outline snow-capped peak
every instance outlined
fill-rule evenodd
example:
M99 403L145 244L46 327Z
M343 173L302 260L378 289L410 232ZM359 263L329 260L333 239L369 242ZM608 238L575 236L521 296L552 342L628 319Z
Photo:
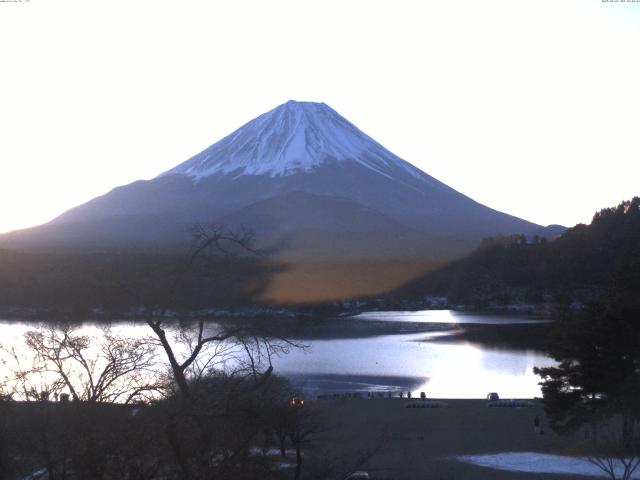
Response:
M311 171L327 161L354 161L385 176L390 176L399 168L415 176L423 176L422 172L384 148L324 103L301 102L291 100L253 120L185 162L161 175L182 174L199 179L216 174L285 176L301 171Z

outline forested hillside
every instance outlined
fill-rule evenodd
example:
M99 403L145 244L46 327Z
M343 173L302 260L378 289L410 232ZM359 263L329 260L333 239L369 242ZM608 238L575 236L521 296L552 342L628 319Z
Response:
M451 303L461 303L487 307L492 304L533 303L547 302L551 303L586 302L600 299L604 294L608 297L632 296L640 291L640 196L613 207L596 212L590 225L579 224L568 230L557 239L550 241L538 238L528 239L523 236L498 237L484 240L479 249L466 257L408 285L398 292L404 297L418 298L430 295L446 295Z

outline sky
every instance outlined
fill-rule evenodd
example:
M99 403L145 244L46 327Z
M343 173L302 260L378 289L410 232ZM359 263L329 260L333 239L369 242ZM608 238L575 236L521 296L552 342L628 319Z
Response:
M640 1L567 0L492 0L420 1L334 0L135 1L0 0L0 233L46 222L71 207L138 179L150 179L192 156L258 115L290 99L325 102L391 151L457 190L486 205L540 224L589 222L594 212L640 193Z

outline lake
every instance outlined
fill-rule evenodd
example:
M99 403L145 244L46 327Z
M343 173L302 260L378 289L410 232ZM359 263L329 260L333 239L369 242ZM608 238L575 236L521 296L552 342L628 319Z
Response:
M538 324L545 320L513 315L486 315L443 310L415 312L370 312L339 319L342 323L357 325L358 336L323 338L303 338L298 341L308 346L303 350L294 349L287 355L273 358L275 372L288 377L301 394L311 397L318 395L345 392L373 392L385 394L411 391L415 397L424 391L429 398L483 398L489 392L498 392L502 398L529 398L540 396L539 378L533 374L533 366L553 366L553 361L542 352L524 348L505 348L478 341L470 341L461 334L468 325L482 328ZM35 325L20 322L0 321L0 338L4 345L19 346L23 334ZM145 324L117 323L113 327L120 335L139 336L149 333ZM382 322L391 322L397 333L379 335L367 329ZM86 324L81 327L85 334L100 335L100 327L94 324ZM406 332L405 326L411 323L415 331L416 323L424 323L425 331Z

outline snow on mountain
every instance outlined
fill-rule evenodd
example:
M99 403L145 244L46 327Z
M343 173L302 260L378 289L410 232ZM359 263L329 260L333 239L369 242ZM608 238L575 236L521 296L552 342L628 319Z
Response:
M246 175L288 176L295 173L312 171L327 161L341 162L354 161L381 175L391 179L398 167L413 176L426 180L430 178L412 165L398 157L368 136L326 104L310 102L299 102L291 100L256 118L221 140L178 166L160 175L183 174L199 180L217 174L231 174L235 177Z

